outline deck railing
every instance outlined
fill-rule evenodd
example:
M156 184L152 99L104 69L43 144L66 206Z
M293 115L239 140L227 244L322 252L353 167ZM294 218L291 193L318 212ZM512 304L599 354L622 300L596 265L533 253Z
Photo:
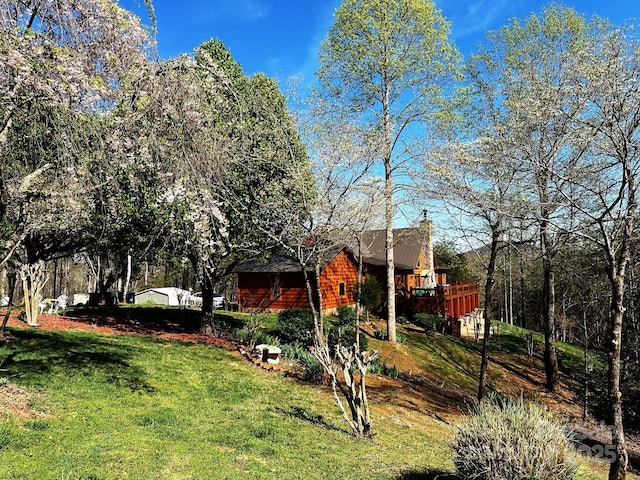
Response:
M455 298L466 295L478 293L479 291L479 287L478 283L457 283L453 284L445 284L439 285L433 288L411 288L411 295L415 297L442 297Z
M406 299L404 305L414 312L431 313L441 315L453 326L457 319L473 311L479 307L479 283L456 283L454 284L445 284L439 285L433 288L412 288L410 291L410 297Z

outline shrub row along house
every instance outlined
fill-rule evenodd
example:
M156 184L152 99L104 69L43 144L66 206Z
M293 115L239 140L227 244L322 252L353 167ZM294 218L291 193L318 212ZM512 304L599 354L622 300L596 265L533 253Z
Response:
M439 267L434 256L431 222L423 222L419 227L394 230L394 256L395 262L396 308L399 313L409 316L413 313L431 313L440 315L446 319L452 333L457 333L458 319L479 309L479 290L478 283L447 284L447 268ZM256 309L276 312L288 309L309 307L304 280L300 264L295 258L284 255L275 255L265 262L252 258L237 267L239 308L244 311ZM353 293L358 276L358 263L352 249L345 247L325 252L320 261L320 288L323 310L330 312L342 305L351 306L355 304ZM382 285L386 284L385 230L366 231L362 239L363 272L376 278ZM315 265L309 265L309 276L313 282ZM312 290L317 291L315 284Z

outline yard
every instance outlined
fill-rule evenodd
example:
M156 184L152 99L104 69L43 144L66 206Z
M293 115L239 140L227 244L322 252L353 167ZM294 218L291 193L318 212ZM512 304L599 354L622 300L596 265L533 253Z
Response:
M0 387L0 478L15 479L299 479L443 479L452 468L450 441L459 406L468 399L474 350L458 339L450 343L446 336L427 339L424 335L406 330L407 342L384 352L383 359L401 366L398 379L372 375L370 390L373 407L375 438L357 441L349 433L327 388L254 367L230 344L204 338L164 321L154 323L138 321L132 310L129 320L117 322L113 317L43 318L39 329L25 329L12 319L11 340L1 345L0 362L2 381ZM583 479L606 478L605 466L592 464L593 469L583 468ZM430 374L422 369L423 362L431 362ZM449 367L455 357L457 368ZM376 348L385 346L372 340Z

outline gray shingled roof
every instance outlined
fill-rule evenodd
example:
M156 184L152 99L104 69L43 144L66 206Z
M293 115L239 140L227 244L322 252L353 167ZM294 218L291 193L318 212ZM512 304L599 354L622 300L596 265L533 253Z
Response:
M396 269L405 270L414 270L418 265L423 244L426 235L422 229L416 228L404 228L402 229L394 229L394 261ZM386 265L385 241L386 235L386 230L374 230L363 233L363 258L365 263L376 265Z
M244 261L234 269L234 273L296 273L301 272L300 264L295 257L285 254L276 254L266 261L254 257ZM323 268L327 265L342 251L348 247L335 247L323 252L323 257L321 263ZM314 264L309 263L306 268L309 270L314 270Z
M255 273L259 272L264 273L296 273L301 272L300 265L296 259L290 256L282 255L273 255L266 263L260 259L256 258L251 258L238 265L234 270L237 273Z

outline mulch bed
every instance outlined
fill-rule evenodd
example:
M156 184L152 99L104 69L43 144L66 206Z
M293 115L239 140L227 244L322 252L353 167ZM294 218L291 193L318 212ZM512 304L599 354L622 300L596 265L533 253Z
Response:
M143 324L134 320L105 316L82 316L76 317L40 314L38 318L39 326L34 328L50 331L63 330L91 331L108 334L135 334L153 336L169 340L216 345L236 351L237 345L227 339L202 335L196 332L190 332L177 325L165 325ZM29 328L28 324L18 318L18 312L12 313L7 326Z
M285 364L273 364L262 362L260 357L253 352L249 352L245 345L229 337L218 337L201 334L177 323L172 324L147 322L142 323L133 319L127 319L119 317L98 315L64 316L41 314L38 317L39 326L32 328L50 331L62 330L67 331L91 331L106 334L134 334L154 337L174 341L211 345L226 349L237 355L246 359L254 365L265 370L280 372L287 376L299 378L301 373L295 369L289 369ZM29 328L28 324L20 319L18 312L12 312L7 325L13 327ZM0 343L10 343L16 340L10 332L6 331L0 337ZM4 312L0 312L0 318L4 318Z

